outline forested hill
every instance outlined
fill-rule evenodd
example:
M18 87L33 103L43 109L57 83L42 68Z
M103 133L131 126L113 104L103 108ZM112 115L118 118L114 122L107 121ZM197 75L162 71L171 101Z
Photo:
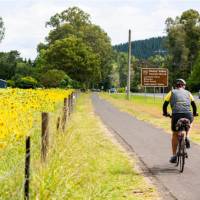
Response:
M156 54L166 54L166 52L167 52L164 44L165 42L166 37L153 37L153 38L142 40L134 41L131 43L132 49L132 56L133 54L136 58L143 59L141 58L145 59ZM127 52L128 50L128 43L125 43L121 44L113 46L114 49L120 52Z

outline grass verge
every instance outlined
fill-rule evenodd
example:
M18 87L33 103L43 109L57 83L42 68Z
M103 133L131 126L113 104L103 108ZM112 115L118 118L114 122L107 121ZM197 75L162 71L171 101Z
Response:
M156 97L155 102L153 97L136 96L131 96L129 101L126 99L126 95L124 94L116 94L100 93L100 96L104 99L108 100L110 102L116 107L117 107L122 111L127 112L140 120L150 123L156 127L164 129L166 132L171 133L171 119L162 116L162 109L163 99L161 98L157 98ZM195 119L192 126L190 138L195 142L200 144L200 125L199 121L200 117L195 117ZM200 109L200 105L198 105L198 110Z
M137 171L133 169L134 161L131 162L127 155L111 142L109 136L105 134L105 129L99 120L94 114L91 101L88 95L82 95L78 100L74 114L72 116L65 134L57 132L52 133L51 140L51 147L48 156L48 162L42 165L40 161L39 151L32 156L31 165L31 176L30 189L31 199L65 200L87 200L92 199L97 200L108 199L119 200L123 199L130 200L154 200L159 198L154 187L148 183ZM2 186L6 186L0 188L0 199L22 199L23 195L23 168L18 176L16 172L5 182L0 184ZM40 131L39 127L35 131L32 147L32 154L40 148ZM22 159L24 151L22 147L16 153L16 157L11 159ZM56 114L52 118L55 125ZM53 124L51 129L55 128ZM6 185L8 181L10 184Z

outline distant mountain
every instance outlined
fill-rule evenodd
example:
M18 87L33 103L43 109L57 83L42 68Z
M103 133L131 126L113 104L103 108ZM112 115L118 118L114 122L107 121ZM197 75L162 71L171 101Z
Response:
M167 51L165 47L165 41L166 37L154 37L152 38L143 40L139 40L131 42L132 52L131 50L132 55L133 55L137 58L142 59L146 59L153 55L158 54L164 55L167 54ZM117 50L119 52L127 52L128 50L128 43L122 43L124 44L115 45L114 44L113 49Z

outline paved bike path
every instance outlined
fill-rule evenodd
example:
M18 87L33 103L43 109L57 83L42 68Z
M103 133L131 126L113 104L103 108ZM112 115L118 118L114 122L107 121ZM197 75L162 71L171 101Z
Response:
M104 123L123 139L132 148L139 158L145 165L155 177L156 179L165 190L166 196L164 199L193 200L200 200L200 147L195 144L191 144L192 148L188 151L189 157L186 161L186 165L183 173L179 173L178 168L173 165L175 164L170 164L168 160L171 154L171 137L162 130L142 121L138 120L132 116L127 113L120 111L108 102L99 98L95 93L92 97L93 104L96 112L100 117Z

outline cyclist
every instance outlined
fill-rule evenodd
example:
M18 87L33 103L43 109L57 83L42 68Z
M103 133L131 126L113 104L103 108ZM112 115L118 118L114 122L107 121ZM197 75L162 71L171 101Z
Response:
M177 160L176 153L178 142L178 136L176 128L177 121L181 118L185 118L189 119L191 124L193 121L193 116L198 116L197 109L194 99L192 95L189 91L185 90L186 82L182 79L177 79L176 82L176 88L171 90L166 96L165 99L163 106L163 116L169 116L169 114L167 111L167 107L170 102L172 113L171 128L173 133L172 136L172 152L173 154L169 161L172 163L176 163L176 158ZM188 133L185 140L186 144L186 148L190 148L190 142L188 138ZM191 112L190 105L192 105L193 111L193 113Z

